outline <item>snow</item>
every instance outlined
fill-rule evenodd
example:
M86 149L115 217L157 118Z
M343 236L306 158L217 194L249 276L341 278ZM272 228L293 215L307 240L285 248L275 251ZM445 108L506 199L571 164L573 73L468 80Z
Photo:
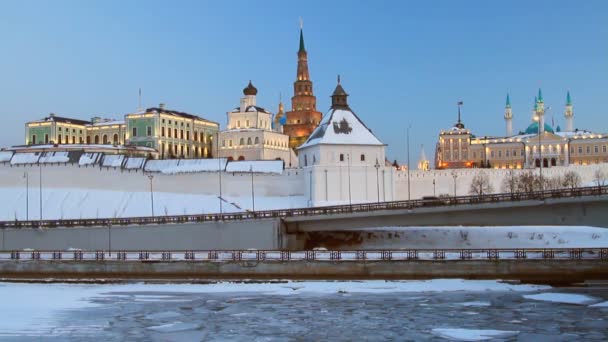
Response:
M225 169L227 160L223 158L218 159L184 159L162 160L149 160L145 166L145 171L152 172L160 172L164 174L172 174L194 172L217 172L218 169Z
M608 308L608 301L604 301L606 302L597 303L597 304L590 305L590 307L597 307L604 308Z
M102 166L107 167L121 167L125 157L124 155L104 155L102 162Z
M522 296L527 299L531 299L540 301L544 301L560 303L586 305L598 301L598 299L590 296L579 294L553 293L539 293L541 294L526 295Z
M69 156L68 152L64 151L58 151L56 152L44 152L42 156L40 157L39 162L40 163L65 163L69 161Z
M39 153L28 152L26 153L15 153L12 158L11 161L11 165L28 164L34 164L38 162L39 158Z
M463 341L480 341L494 339L502 339L512 337L519 334L519 331L484 330L471 329L453 328L436 328L432 329L432 333L440 337L452 340Z
M101 159L103 155L102 153L85 153L80 157L79 162L80 167L81 166L98 164Z
M149 216L151 212L150 203L150 193L146 191L137 192L131 191L118 191L77 188L44 188L42 192L43 198L44 219L53 219L107 218ZM173 215L219 213L219 201L216 195L154 192L154 209L156 215ZM26 187L12 187L10 188L0 188L0 220L25 220L26 212L25 204L26 198ZM260 210L302 207L306 206L307 200L304 196L268 196L256 195L255 200L256 210ZM251 196L240 197L224 195L223 212L241 212L251 209ZM30 219L38 219L39 205L38 191L34 192L30 186L29 207Z
M258 173L270 173L281 174L283 171L283 166L284 164L282 160L267 160L263 161L230 161L226 167L226 172L250 172L252 171Z
M354 113L349 110L338 109L334 110L332 108L325 116L317 128L313 132L309 138L299 149L319 144L337 144L360 145L384 145L365 125ZM335 127L339 125L344 119L352 130L347 133L343 132L337 133Z
M177 322L173 322L175 323L170 323L162 325L157 326L153 326L146 328L155 331L164 333L185 331L199 328L197 324L189 323Z
M146 158L138 157L129 157L124 164L124 168L127 169L142 169L146 161Z
M9 162L11 159L13 155L13 152L11 151L0 151L0 163L7 162Z

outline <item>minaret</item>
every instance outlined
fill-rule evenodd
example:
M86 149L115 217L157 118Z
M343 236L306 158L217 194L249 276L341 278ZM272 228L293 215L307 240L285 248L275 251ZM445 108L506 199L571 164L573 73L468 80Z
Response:
M539 133L543 133L545 128L544 115L545 110L544 107L544 103L541 89L539 88L538 92L537 101L535 106L536 116L538 116L538 121Z
M507 94L505 110L504 116L506 127L506 136L508 137L512 136L512 117L513 117L512 113L512 109L511 107L509 94Z
M292 110L286 113L286 123L283 128L285 134L290 135L289 145L292 149L305 142L308 137L321 121L322 115L316 108L316 98L313 92L313 85L309 73L307 59L307 52L305 48L302 25L300 23L300 33L297 69L296 81L294 83L294 95L292 98Z
M274 119L274 128L277 132L281 133L283 132L283 128L281 122L281 120L284 116L284 106L282 102L282 97L280 96L278 111Z
M566 120L566 132L570 132L574 131L573 122L573 107L570 94L568 90L567 94L565 111L564 115Z

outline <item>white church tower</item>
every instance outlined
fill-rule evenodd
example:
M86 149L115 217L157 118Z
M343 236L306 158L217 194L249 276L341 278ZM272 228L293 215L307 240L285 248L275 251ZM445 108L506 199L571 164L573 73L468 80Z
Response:
M573 118L574 114L573 113L573 107L570 94L569 91L567 92L566 105L564 115L564 116L566 120L566 132L570 132L574 131Z
M513 134L512 133L512 117L513 119L512 111L509 94L507 94L505 111L504 116L506 127L506 136L510 138Z

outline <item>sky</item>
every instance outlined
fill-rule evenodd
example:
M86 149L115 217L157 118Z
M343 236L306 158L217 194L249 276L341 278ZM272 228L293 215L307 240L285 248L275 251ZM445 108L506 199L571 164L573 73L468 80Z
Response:
M606 98L608 94L608 1L436 1L112 1L4 1L0 13L0 89L1 147L24 144L24 123L53 114L87 120L95 116L118 118L137 109L139 87L145 108L165 103L167 108L193 113L226 126L226 112L237 106L249 79L258 89L257 104L276 113L280 94L288 110L295 80L300 18L302 18L310 72L319 111L327 113L338 73L349 96L350 107L388 147L387 159L407 160L407 127L410 126L410 158L413 167L423 147L431 161L439 131L453 126L457 118L457 101L463 101L462 120L476 135L505 135L503 114L507 92L512 99L514 131L524 130L530 122L534 97L541 86L546 106L551 107L545 120L565 127L563 115L566 92L570 90L574 105L575 127L608 133Z

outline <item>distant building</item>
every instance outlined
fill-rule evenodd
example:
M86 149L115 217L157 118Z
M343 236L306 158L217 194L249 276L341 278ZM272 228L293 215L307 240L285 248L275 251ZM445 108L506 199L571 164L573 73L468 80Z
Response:
M240 106L227 113L228 120L227 129L219 133L219 156L234 160L283 160L286 166L296 166L297 159L289 145L289 136L276 131L272 129L273 122L272 113L261 107L257 106L256 100L257 90L250 81L248 85L243 91L244 96L240 102Z
M559 125L555 128L545 122L545 109L541 89L535 99L531 124L524 130L513 136L512 129L512 121L513 115L509 95L507 98L504 115L506 136L493 137L489 136L477 137L472 134L470 130L466 129L460 120L454 127L440 132L435 155L435 168L440 169L481 167L484 168L509 168L516 169L540 167L541 163L545 167L576 165L588 165L608 162L608 134L594 133L586 130L574 129L572 100L569 91L567 95L564 116L566 120L566 131L561 131Z
M218 124L191 114L176 111L166 110L162 104L157 108L149 108L144 111L125 115L124 120L104 119L95 116L90 121L61 117L51 114L43 119L26 123L26 145L46 145L50 144L65 145L101 145L149 147L157 151L152 156L162 158L207 158L213 156L213 139L219 128ZM96 148L93 146L87 146L88 150ZM129 149L117 149L117 151L126 151Z
M125 115L126 127L126 140L128 145L152 147L157 150L161 159L178 158L213 158L214 138L219 129L219 124L192 114L166 109L163 103L157 107L149 108L142 112Z
M282 127L284 133L289 136L289 147L295 148L304 143L320 122L323 114L316 109L316 98L313 92L313 84L310 78L307 60L307 52L304 45L303 31L300 28L300 42L298 54L297 77L294 83L294 95L292 98L292 110L286 113L286 122Z

